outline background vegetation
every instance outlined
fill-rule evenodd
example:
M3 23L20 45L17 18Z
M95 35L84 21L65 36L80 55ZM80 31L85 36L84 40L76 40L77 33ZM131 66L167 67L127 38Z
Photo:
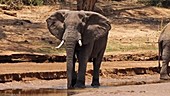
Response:
M0 0L0 4L4 4L8 5L8 9L16 9L14 10L22 9L23 5L39 6L44 5L53 5L58 3L62 4L66 4L65 3L70 1L68 0ZM142 3L148 5L162 7L169 7L170 5L170 0L132 0L135 1L138 3ZM111 1L124 1L122 0L110 0ZM96 0L99 1L101 0ZM80 1L82 0L78 0ZM109 1L107 0L105 0L107 1Z
M161 7L169 7L170 5L170 0L138 0L139 3L143 3L147 5L149 5Z

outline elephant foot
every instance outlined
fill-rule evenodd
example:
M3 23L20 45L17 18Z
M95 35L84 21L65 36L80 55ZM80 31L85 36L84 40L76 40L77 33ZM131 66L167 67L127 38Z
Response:
M73 89L73 87L71 86L67 86L67 89Z
M75 86L77 80L75 79L73 79L72 82L72 84L70 85Z
M81 84L75 84L74 88L86 88L85 85Z
M167 74L161 74L160 77L161 80L170 80L170 76Z
M77 82L74 86L74 88L86 88L85 84L81 82Z
M92 83L91 86L95 88L98 88L100 85L100 83Z
M99 79L96 79L95 81L94 79L91 85L92 87L97 88L100 86Z

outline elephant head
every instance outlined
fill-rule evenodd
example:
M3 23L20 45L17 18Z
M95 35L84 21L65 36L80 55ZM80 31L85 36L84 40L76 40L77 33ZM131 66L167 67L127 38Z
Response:
M52 15L46 20L48 28L52 35L61 40L61 42L59 46L57 48L61 47L63 43L64 45L65 43L67 58L67 72L68 84L68 88L71 87L72 73L73 69L73 65L74 61L73 61L75 53L75 48L77 47L81 48L81 46L84 46L92 42L93 42L101 37L108 35L108 32L111 28L110 23L108 19L102 15L94 12L86 11L72 11L64 10L60 10L58 11Z

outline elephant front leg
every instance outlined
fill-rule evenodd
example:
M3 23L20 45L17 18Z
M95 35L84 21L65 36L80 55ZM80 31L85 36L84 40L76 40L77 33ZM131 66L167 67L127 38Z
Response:
M95 87L99 87L100 85L99 81L100 69L101 64L104 52L104 50L103 50L98 54L97 58L94 58L93 61L93 77L91 86Z
M77 80L76 83L74 87L77 88L85 88L85 78L87 63L88 59L85 57L80 57L78 58L79 64L77 76Z
M75 86L73 87L78 88L85 88L85 77L87 64L89 57L89 56L91 52L92 48L88 46L84 46L81 48L82 49L78 51L77 54L78 62L79 64L77 76L77 80Z
M67 87L68 89L72 89L74 86L76 82L77 76L75 69L75 65L76 59L74 56L76 54L71 53L70 52L67 56ZM71 54L71 56L69 55ZM72 54L73 54L73 55L72 56ZM70 56L70 59L69 57Z
M67 79L68 77L67 82L68 82L67 85L68 89L72 89L76 83L77 79L77 74L75 70L75 63L73 63L73 65L66 65L70 68L70 66L72 66L72 69L67 69L68 70L67 73ZM71 71L71 75L70 73Z

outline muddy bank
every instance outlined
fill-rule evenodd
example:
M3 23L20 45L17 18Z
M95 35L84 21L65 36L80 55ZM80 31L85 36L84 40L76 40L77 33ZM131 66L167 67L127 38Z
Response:
M35 72L23 73L19 73L5 74L0 74L0 83L10 82L15 81L27 81L37 79L47 80L60 79L65 79L66 77L66 72L64 71L58 71L56 72Z
M0 84L1 88L0 89L0 93L3 94L28 95L30 91L31 93L36 95L39 94L46 94L45 96L48 94L52 96L54 96L54 94L59 94L62 90L61 94L66 94L66 96L71 93L77 94L81 93L80 90L75 92L75 90L69 91L71 90L66 90L66 83L67 85L66 76L66 64L64 63L37 63L23 62L21 63L6 63L0 64L0 79L1 83ZM158 72L157 74L158 68L153 66L157 66L157 65L156 61L117 61L113 62L103 62L100 72L100 77L101 87L98 89L105 87L109 87L133 85L141 85L157 83L162 83L163 82L159 80L159 76ZM92 68L93 63L88 63L87 65L86 80L86 84L87 88L84 90L91 90L92 87L90 86L92 78L91 74L93 73ZM78 67L76 63L76 71ZM47 89L50 88L50 90ZM45 92L48 91L47 93Z
M163 82L158 80L158 75L151 75L153 76L148 75L146 76L128 77L121 78L117 79L110 79L112 80L107 79L108 82L105 81L107 80L101 80L102 84L101 87L97 88L92 88L90 85L90 83L87 83L87 88L83 89L79 89L69 90L66 89L66 84L62 84L66 82L66 80L58 81L60 80L42 81L44 80L40 81L20 82L16 82L10 83L7 85L13 85L7 88L6 90L2 90L2 87L4 87L1 83L0 85L2 86L0 92L1 95L6 96L19 96L44 96L87 96L94 96L95 93L95 96L168 96L169 94L169 82ZM135 82L131 85L126 85L129 83L124 83L125 85L115 86L113 85L108 85L105 83L114 84L117 80L121 85L121 82L128 82L132 81ZM137 83L143 81L145 83ZM115 82L109 82L111 81L115 81ZM12 86L15 86L15 88L13 87ZM14 89L9 89L12 88Z
M13 53L15 54L10 54L6 55L0 54L0 63L4 63L9 62L9 63L22 62L35 62L39 63L48 62L66 62L66 56L52 55L43 54L33 53ZM103 61L107 62L108 60L109 62L116 61L153 61L158 59L158 58L157 54L153 53L140 53L138 54L126 54L110 55L106 55L103 57ZM89 61L91 61L90 59Z
M125 54L111 55L105 55L103 59L103 61L153 61L158 60L158 55L156 53L152 53L148 52L149 53L144 53L130 54Z
M0 83L10 82L15 81L26 81L32 79L30 78L35 79L47 80L60 79L65 79L66 77L66 71L53 71L49 72L36 72L20 73L14 73L4 74L0 74ZM157 67L152 67L146 68L138 67L136 68L131 68L119 69L115 68L111 69L101 69L100 72L100 76L104 78L114 78L120 76L133 76L137 75L152 74L158 74L159 70ZM86 76L91 77L93 73L93 70L87 70Z
M4 55L2 53L0 56L0 63L5 63L9 62L9 63L24 62L35 62L39 63L48 62L65 62L66 60L66 56L52 55L41 54L35 53L21 53L15 54L16 53L12 54Z
M100 82L101 82L101 86L98 88L94 88L90 86L91 82L91 78L86 78L86 89L80 90L65 90L67 89L66 85L67 85L66 81L67 83L66 79L52 80L40 80L38 79L26 81L17 81L2 83L0 83L1 88L0 89L0 93L3 94L39 94L52 94L57 92L61 93L60 92L67 94L67 93L72 93L76 94L78 93L82 93L82 91L93 90L93 91L97 89L104 88L112 87L115 88L123 86L139 85L156 84L162 83L166 83L169 81L160 81L159 79L159 75L157 74L152 75L146 74L147 75L143 75L127 76L121 76L113 78L105 78L101 77ZM53 94L52 96L54 96ZM69 95L65 95L67 96ZM46 92L47 91L49 92ZM29 93L30 92L32 93Z
M48 80L53 80L62 79L66 78L66 62L44 63L25 62L19 62L21 63L16 62L18 63L0 63L0 82L5 82L20 81L24 81L31 78L35 79ZM114 78L118 76L133 76L138 75L153 74L157 74L159 73L159 69L156 61L115 61L113 62L102 62L102 63L100 71L100 76L106 78ZM87 65L87 67L86 76L91 78L92 75L90 74L93 74L93 64L89 62ZM76 63L76 72L78 69L78 63Z

